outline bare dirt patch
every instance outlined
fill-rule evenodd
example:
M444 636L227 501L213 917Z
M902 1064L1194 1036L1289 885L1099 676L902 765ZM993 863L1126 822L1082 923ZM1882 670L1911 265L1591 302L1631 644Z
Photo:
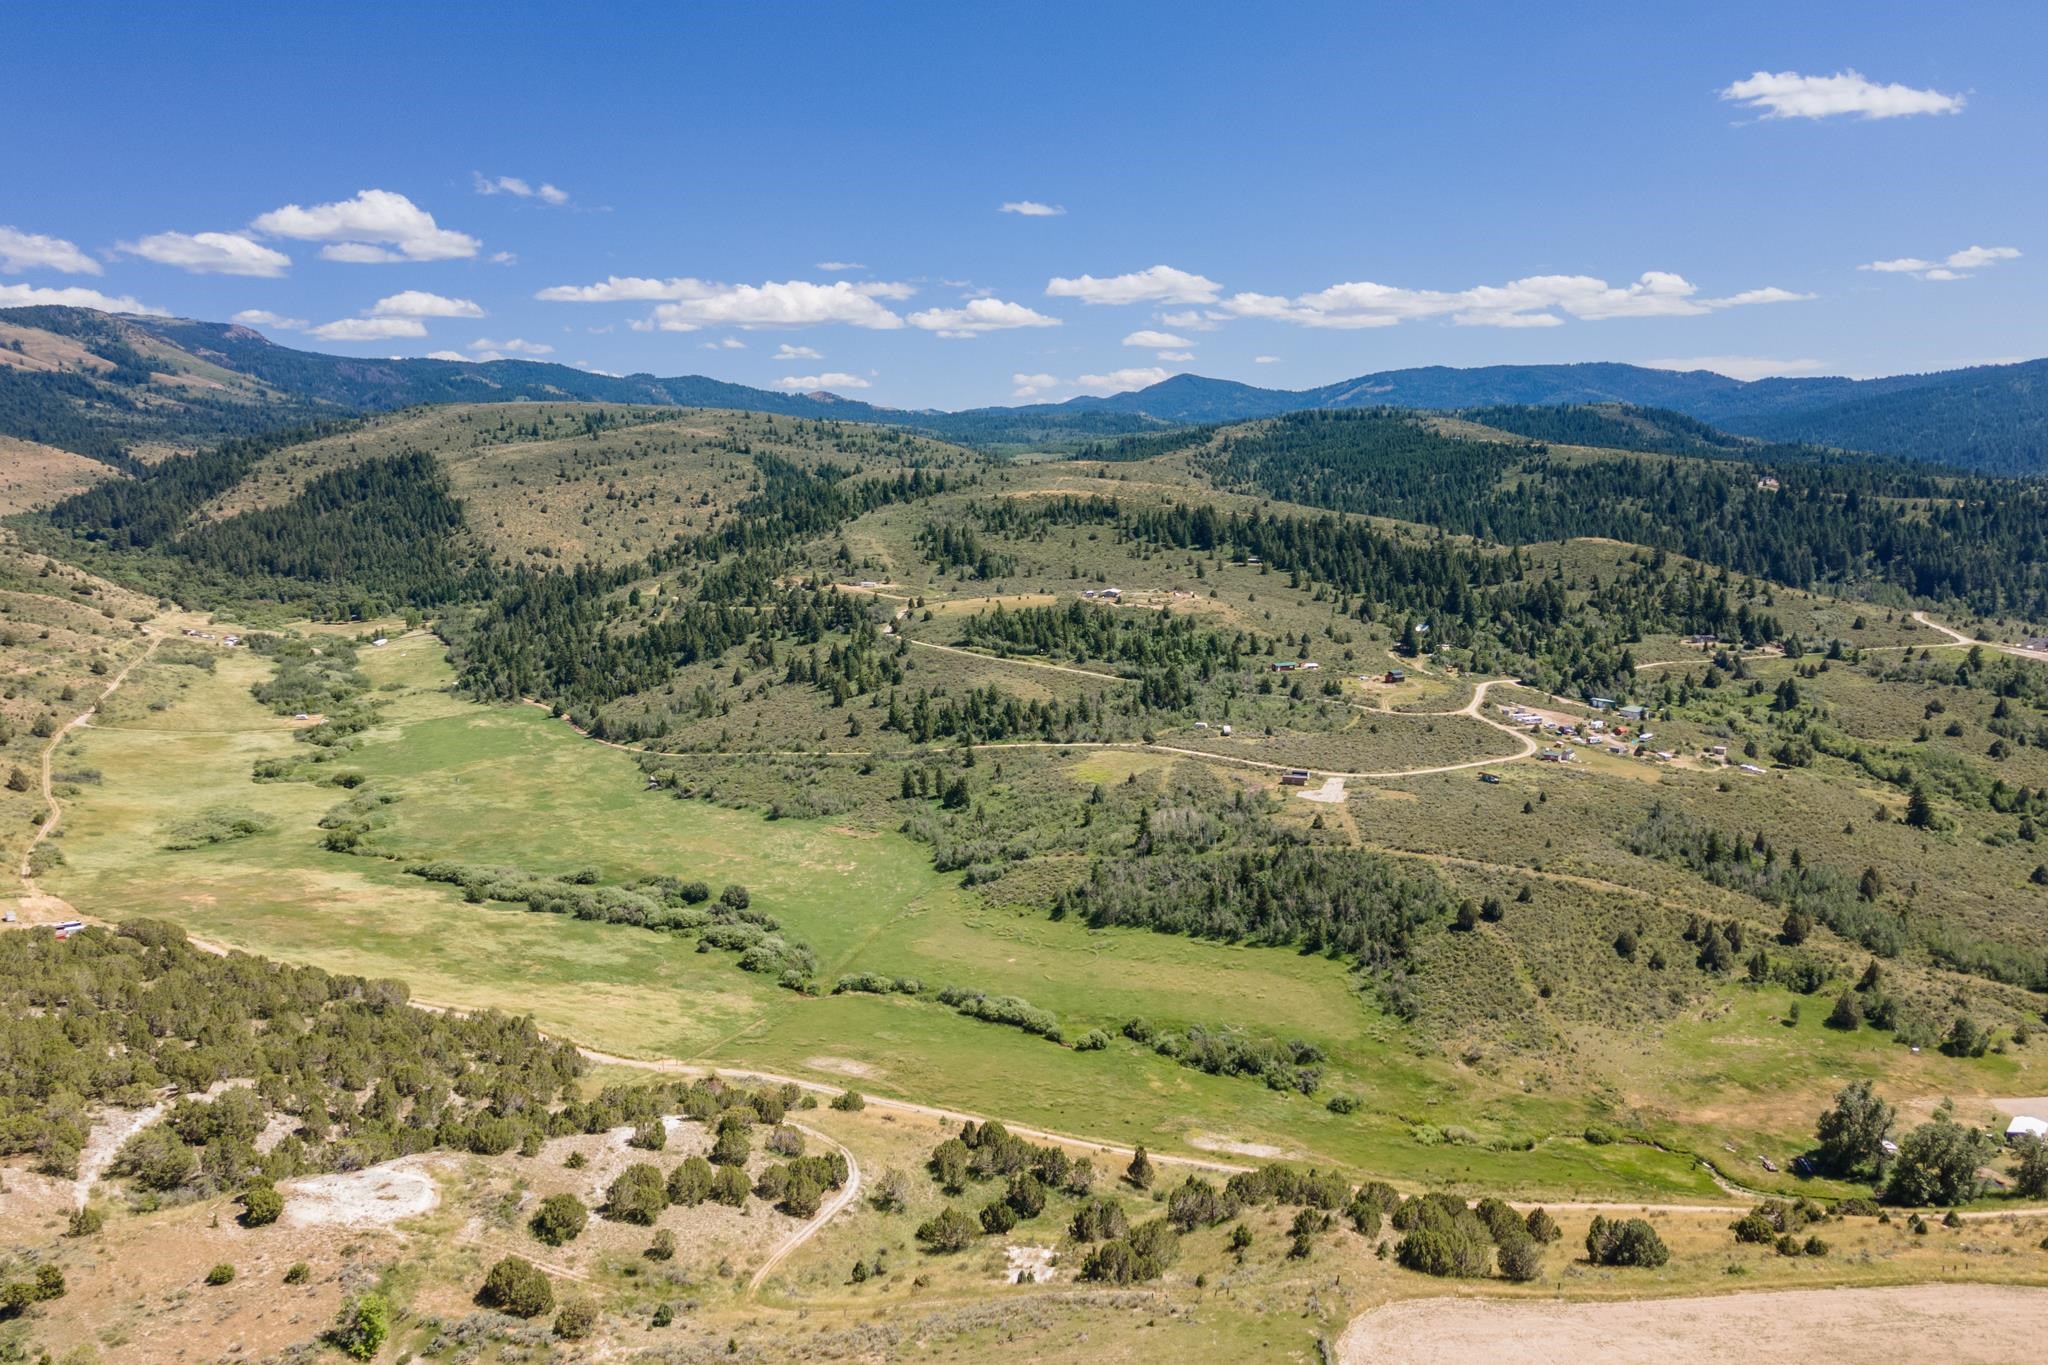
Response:
M1302 790L1295 794L1303 800L1329 804L1341 804L1346 800L1345 781L1342 777L1331 776L1325 779L1321 787L1315 790Z
M74 1206L82 1209L88 1201L92 1187L104 1173L128 1138L154 1122L164 1111L165 1105L158 1104L144 1110L108 1110L93 1127L79 1158L77 1179L74 1184Z
M1201 1150L1242 1156L1260 1159L1273 1159L1285 1157L1288 1153L1285 1148L1271 1144L1235 1140L1206 1134L1189 1134L1187 1140L1190 1145Z
M807 1057L803 1064L811 1069L860 1078L873 1078L883 1073L873 1065L848 1058L826 1055Z
M1012 1284L1027 1283L1048 1283L1058 1277L1054 1267L1056 1252L1052 1247L1021 1245L1010 1245L1005 1248L1005 1281Z
M370 1227L387 1225L431 1212L439 1204L439 1188L429 1165L422 1159L408 1157L359 1171L287 1181L280 1188L286 1199L281 1222L292 1227L333 1226Z
M1851 1359L1877 1341L1908 1343L1917 1358L1979 1363L2029 1357L2048 1322L2048 1290L2002 1286L1951 1284L1889 1288L1759 1292L1687 1298L1579 1304L1444 1297L1396 1303L1361 1315L1348 1326L1338 1342L1337 1359L1351 1365L1503 1358L1539 1365L1615 1365L1652 1359L1734 1363L1755 1360L1758 1342L1770 1342L1772 1353L1792 1358Z

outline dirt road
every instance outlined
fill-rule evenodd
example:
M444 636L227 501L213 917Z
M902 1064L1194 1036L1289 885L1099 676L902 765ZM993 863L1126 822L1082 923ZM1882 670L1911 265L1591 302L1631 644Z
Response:
M1074 666L1055 664L1036 660L992 655L960 647L909 639L908 644L914 647L943 652L986 661L1013 665L1086 677L1097 681L1120 682L1127 681L1121 675Z
M810 1093L835 1096L846 1087L741 1067L712 1066L668 1060L626 1057L580 1046L578 1052L593 1063L692 1077L716 1075L771 1084L792 1084ZM1134 1153L1134 1148L1004 1122L1011 1134L1129 1159ZM866 1095L868 1107L955 1123L984 1121L982 1116L913 1102ZM1154 1164L1167 1164L1228 1174L1253 1169L1241 1164L1147 1152Z
M152 656L163 638L150 632L146 648L114 674L108 684L88 707L57 730L42 749L40 757L40 792L46 806L46 814L26 847L18 870L23 908L43 916L62 918L73 917L71 906L60 898L46 894L37 887L32 872L33 856L40 845L59 826L63 809L54 792L53 763L56 748L73 729L86 725L103 704L120 688L135 668Z
M1912 619L1947 636L1951 645L1966 647L1972 646L1985 648L2016 657L2039 662L2048 662L2048 651L2033 650L2017 645L1978 640L1931 618L1924 611L1914 611ZM1918 646L1906 646L1907 650Z
M1301 769L1315 775L1350 780L1391 780L1489 767L1530 757L1542 747L1525 732L1484 715L1481 710L1488 689L1515 680L1493 679L1480 683L1471 701L1454 711L1430 714L1472 718L1515 739L1519 752L1455 763L1382 771L1345 771L1263 760L1181 746L1137 741L996 741L970 746L984 752L1031 749L1148 751L1277 772ZM684 761L693 757L712 759L753 758L871 758L891 756L887 752L869 749L839 750L767 750L721 751L699 754L667 752L621 742L597 739L562 717L577 734L618 751ZM545 702L528 698L525 704L552 710ZM1057 665L1034 665L1070 672L1086 672Z
M848 1178L840 1190L821 1206L817 1214L777 1247L749 1279L746 1290L750 1294L756 1293L769 1276L782 1262L819 1232L834 1217L857 1201L862 1190L862 1173L852 1151L830 1137L806 1125L790 1124L813 1140L826 1144L840 1153L847 1163Z
M1744 1365L1766 1353L1789 1359L1849 1360L1867 1353L1877 1342L1920 1359L1966 1362L2002 1362L2031 1358L2048 1323L2048 1289L1975 1284L1930 1284L1899 1287L1746 1292L1697 1297L1572 1304L1526 1299L1439 1297L1393 1303L1354 1318L1337 1342L1336 1359L1346 1365L1512 1358L1520 1365L1618 1365L1649 1360L1680 1360L1711 1365Z

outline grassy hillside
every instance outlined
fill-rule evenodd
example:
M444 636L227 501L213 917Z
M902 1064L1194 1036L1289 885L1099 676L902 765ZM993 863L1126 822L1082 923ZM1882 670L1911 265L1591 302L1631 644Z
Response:
M1963 1261L1965 1276L2039 1279L2032 1231L1981 1259L1963 1230L1830 1218L1824 1258L1734 1243L1735 1199L1924 1199L1877 1165L1828 1157L1815 1121L1848 1084L1872 1085L1912 1150L1955 1136L1969 1167L1943 1199L1995 1216L2030 1207L2027 1155L1979 1150L1937 1110L1995 1131L2047 1084L2037 1031L2048 980L2048 664L2022 647L2043 563L2031 486L1884 464L1769 457L1674 418L1631 411L1284 417L1104 446L1100 458L1009 461L880 427L724 411L540 403L417 409L171 459L21 520L5 609L17 859L35 842L20 918L163 919L226 951L229 980L274 981L262 958L403 984L426 1005L498 1011L624 1063L545 1102L479 1078L441 1091L422 1076L255 1074L268 1153L174 1110L191 1175L121 1161L99 1184L121 1193L102 1232L63 1237L76 1193L50 1135L112 1133L169 1082L48 1103L49 1067L11 1068L0 1230L87 1286L0 1326L0 1341L74 1342L106 1289L100 1245L144 1262L163 1311L101 1329L139 1359L174 1330L287 1348L369 1283L408 1308L394 1334L423 1352L445 1331L502 1353L532 1330L486 1314L452 1328L498 1256L531 1254L560 1295L592 1295L605 1342L639 1345L666 1303L676 1344L746 1357L801 1320L836 1352L886 1353L878 1311L941 1357L1084 1352L1291 1359L1361 1306L1435 1290L1366 1185L1458 1196L1600 1204L1601 1217L1655 1215L1669 1265L1622 1272L1577 1258L1593 1209L1559 1210L1569 1239L1528 1267L1547 1296L1723 1288L1730 1263L1772 1285L1879 1283ZM665 1178L717 1135L684 1116L635 1148L651 1114L744 1101L678 1080L711 1069L791 1078L749 1140L741 1202L660 1209L643 1225L601 1211L611 1179L644 1155ZM1011 1184L1000 1135L977 1177L933 1157L966 1115L1002 1119L1096 1162L1095 1194ZM231 1200L259 1164L296 1200L423 1200L401 1223L236 1225ZM803 1241L763 1145L858 1159L866 1185ZM1178 1259L1105 1252L1073 1222L1099 1193L1131 1224L1179 1215ZM566 1246L535 1242L521 1198L576 1191L597 1214ZM306 1260L291 1320L203 1276L219 1260L266 1281ZM1479 1249L1479 1285L1513 1295L1505 1230ZM1012 1254L1050 1258L1048 1289L1003 1284ZM1147 1188L1113 1179L1142 1145L1166 1173ZM340 988L390 1029L396 988ZM949 1210L969 1249L946 1253L917 1231ZM1246 1177L1231 1167L1270 1162L1336 1175ZM821 1108L851 1085L868 1107Z

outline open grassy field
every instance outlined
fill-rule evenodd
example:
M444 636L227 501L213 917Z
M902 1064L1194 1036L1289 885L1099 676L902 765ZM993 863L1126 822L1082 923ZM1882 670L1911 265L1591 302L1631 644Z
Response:
M538 708L473 706L447 694L438 644L422 633L362 653L383 712L347 765L397 800L382 841L396 861L327 853L315 827L342 792L303 783L250 783L258 758L291 755L293 723L254 703L247 690L269 666L255 655L225 651L210 672L151 663L91 727L60 747L63 764L89 764L105 775L74 797L49 887L79 904L172 918L202 937L337 970L403 978L420 999L532 1011L543 1025L595 1048L641 1056L722 1059L1163 1150L1254 1144L1420 1184L1499 1186L1548 1197L1707 1196L1715 1186L1684 1157L1629 1144L1590 1145L1577 1135L1595 1121L1656 1134L1677 1150L1795 1151L1820 1104L1845 1075L1878 1075L1906 1093L2031 1093L2025 1051L1962 1061L1905 1051L1875 1034L1839 1035L1801 1023L1802 1046L1786 1048L1784 991L1724 987L1679 972L1667 997L1646 995L1598 936L1631 908L1675 947L1690 889L1556 880L1621 872L1572 850L1611 817L1616 793L1646 801L1634 785L1532 765L1498 788L1464 774L1414 778L1353 795L1352 813L1366 842L1400 849L1409 813L1437 821L1463 801L1489 832L1469 865L1440 865L1473 895L1502 894L1531 881L1539 895L1485 934L1446 939L1428 969L1441 974L1446 1011L1474 1010L1494 1020L1493 1044L1447 1056L1382 1012L1338 962L1281 949L1225 945L1125 929L1092 930L989 900L930 868L929 853L871 819L765 821L759 811L646 791L632 756L579 738ZM406 875L412 856L566 873L593 867L606 883L663 874L748 885L756 903L819 953L824 982L846 971L908 976L1020 997L1056 1014L1069 1038L1137 1016L1168 1026L1235 1026L1260 1036L1303 1037L1328 1053L1326 1091L1355 1093L1358 1113L1339 1116L1312 1099L1180 1066L1115 1037L1102 1052L1082 1052L962 1017L932 1001L849 993L818 999L733 968L729 956L691 951L687 939L497 905L469 905L453 890ZM212 804L255 804L276 817L271 830L210 848L169 851L163 832L182 812ZM1075 788L1135 775L1166 756L1115 750L1009 761ZM1514 817L1531 780L1554 795L1539 818ZM1608 1006L1636 1033L1588 1026ZM1529 827L1527 862L1502 834ZM1465 856L1441 835L1411 840ZM1473 1135L1447 1144L1431 1134L1450 1128Z

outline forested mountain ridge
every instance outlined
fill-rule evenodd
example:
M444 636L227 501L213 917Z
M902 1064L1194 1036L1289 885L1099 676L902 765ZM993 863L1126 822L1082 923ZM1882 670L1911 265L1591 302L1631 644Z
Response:
M1183 422L1245 420L1311 408L1396 407L1447 411L1489 407L1622 404L1671 410L1737 434L1903 456L1991 472L2026 473L2048 470L2048 359L1866 380L1826 377L1740 381L1709 371L1677 372L1611 363L1453 368L1440 366L1382 372L1300 391L1267 390L1183 375L1136 392L1071 401L1069 408Z
M2026 473L2048 471L2048 360L1864 380L1824 377L1741 381L1708 371L1679 372L1615 363L1402 368L1301 390L1270 389L1183 373L1141 390L1056 403L943 411L895 409L826 393L788 394L699 376L605 375L551 362L359 358L295 350L234 324L112 315L74 308L0 309L0 432L119 464L136 448L193 448L210 440L290 427L315 418L456 402L576 401L716 408L900 425L938 438L991 447L1059 445L1201 423L1244 421L1299 410L1392 407L1447 411L1506 406L1624 405L1666 409L1740 435L1889 454L1989 472Z

